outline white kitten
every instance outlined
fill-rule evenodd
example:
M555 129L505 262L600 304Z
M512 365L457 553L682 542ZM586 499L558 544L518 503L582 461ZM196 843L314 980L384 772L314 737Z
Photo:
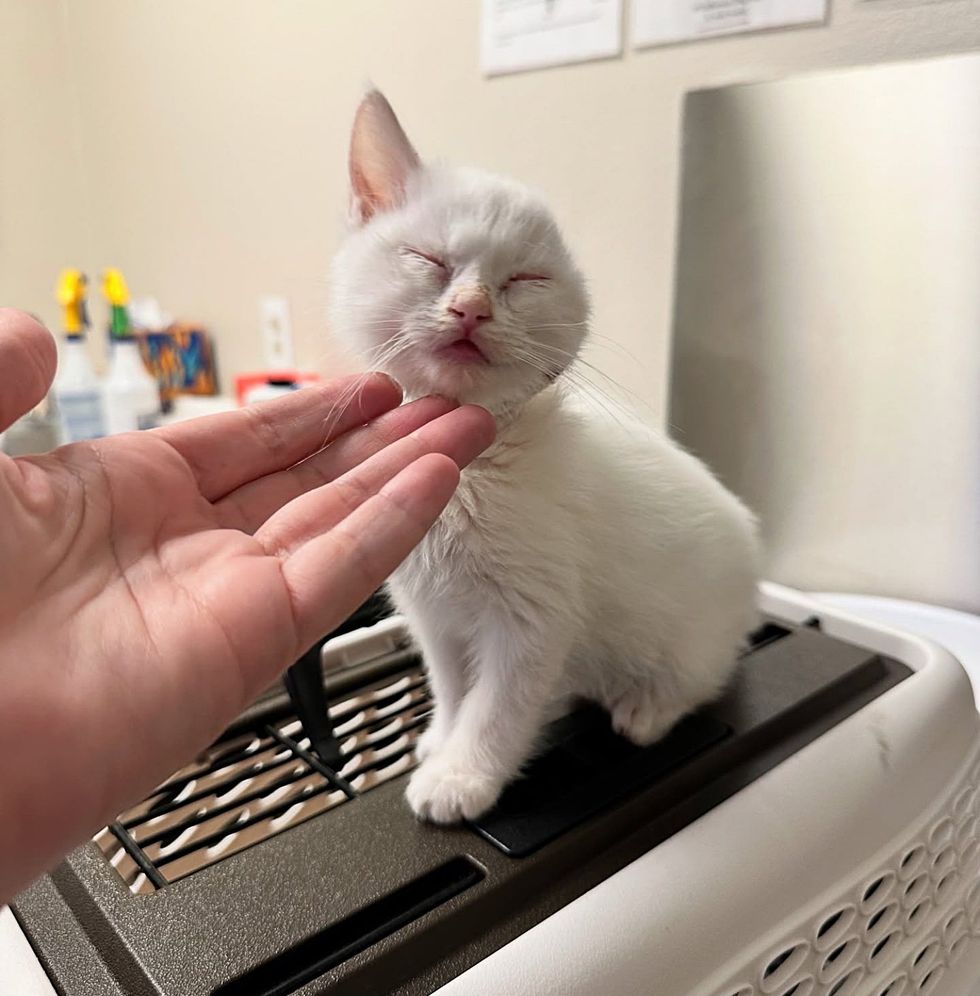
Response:
M434 392L485 405L498 416L498 439L489 451L464 471L458 493L428 536L391 579L390 588L423 653L435 698L435 715L419 746L424 759L409 781L408 800L417 815L440 823L475 817L490 807L528 758L544 725L577 698L596 700L611 712L613 728L641 746L657 740L691 709L719 694L734 667L738 645L754 620L757 544L753 517L699 462L652 428L595 414L579 405L560 377L584 343L589 308L584 283L546 206L522 186L479 172L421 164L386 100L376 91L363 99L354 124L350 156L353 230L334 261L332 326L372 363L396 376L411 397Z

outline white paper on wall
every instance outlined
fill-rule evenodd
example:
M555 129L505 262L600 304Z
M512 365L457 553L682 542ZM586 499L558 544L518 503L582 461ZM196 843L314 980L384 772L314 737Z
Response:
M494 75L618 55L622 49L622 0L483 0L481 19L481 68L485 74Z
M826 18L827 0L632 0L632 40L635 47L674 43L707 37L773 28L822 22Z

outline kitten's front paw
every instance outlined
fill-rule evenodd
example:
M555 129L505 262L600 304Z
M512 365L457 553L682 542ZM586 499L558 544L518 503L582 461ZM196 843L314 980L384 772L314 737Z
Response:
M443 756L435 755L426 760L411 776L406 794L411 809L421 819L440 824L450 824L479 816L491 807L498 797L503 786L499 778L487 774L474 767L461 764Z

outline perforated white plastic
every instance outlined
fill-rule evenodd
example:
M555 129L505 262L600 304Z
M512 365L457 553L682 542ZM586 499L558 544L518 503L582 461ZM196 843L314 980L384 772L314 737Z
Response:
M980 934L980 756L976 750L963 777L951 783L945 794L916 834L910 835L870 877L856 876L818 916L791 926L763 957L745 965L740 977L716 990L717 996L758 993L791 996L813 993L838 995L862 991L881 996L937 992L947 968L965 956Z
M767 584L760 589L760 606L770 615L797 623L816 614L826 632L901 660L916 672L693 824L438 991L444 996L503 993L687 996L967 996L980 991L980 726L967 676L948 652L922 639L861 620L790 590Z

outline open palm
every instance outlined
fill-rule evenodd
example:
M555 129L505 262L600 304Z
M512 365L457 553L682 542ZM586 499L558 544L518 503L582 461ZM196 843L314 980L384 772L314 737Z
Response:
M44 456L0 459L0 812L17 814L0 822L0 855L29 855L0 870L0 900L206 745L236 713L321 635L340 622L383 581L425 533L450 498L462 467L490 443L494 428L487 412L429 397L398 408L401 393L387 377L369 377L327 433L327 416L350 383L341 381L242 411L60 449ZM44 395L53 373L53 343L45 331L17 313L0 312L0 430Z

